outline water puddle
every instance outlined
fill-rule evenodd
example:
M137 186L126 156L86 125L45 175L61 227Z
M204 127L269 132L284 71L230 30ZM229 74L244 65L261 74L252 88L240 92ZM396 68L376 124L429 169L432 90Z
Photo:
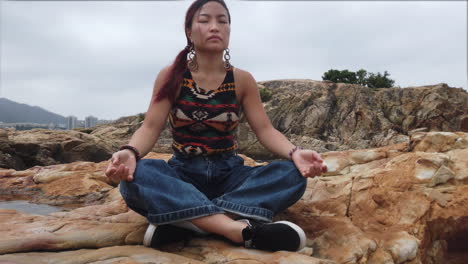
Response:
M50 213L62 211L65 209L63 208L58 207L42 204L37 204L31 203L27 201L21 200L17 200L15 201L0 201L0 208L3 209L12 209L25 213L33 214L46 215L50 214Z

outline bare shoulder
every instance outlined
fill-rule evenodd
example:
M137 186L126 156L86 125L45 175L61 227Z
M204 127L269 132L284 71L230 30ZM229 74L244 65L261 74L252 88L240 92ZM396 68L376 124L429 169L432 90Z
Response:
M163 67L159 73L159 74L163 74L167 75L169 73L171 66L172 65L168 65L164 67Z
M168 76L170 73L170 68L171 66L169 65L167 66L166 66L159 71L157 78L157 80L162 81L166 80L169 76Z
M235 67L234 70L234 77L237 83L238 82L242 82L240 83L247 82L255 81L251 73L245 70Z
M235 69L234 67L234 77L236 84L236 88L239 92L241 96L241 98L244 98L246 94L256 93L258 89L258 87L256 81L251 73L245 70L236 67Z
M170 67L172 66L168 65L170 66L166 66L160 70L155 80L153 88L153 96L157 94L162 87L163 85L169 77L170 71Z

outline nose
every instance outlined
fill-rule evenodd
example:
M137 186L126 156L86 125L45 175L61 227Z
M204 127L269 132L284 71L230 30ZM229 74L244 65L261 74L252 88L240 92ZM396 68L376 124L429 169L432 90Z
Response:
M218 23L216 21L211 23L210 24L210 31L219 31Z

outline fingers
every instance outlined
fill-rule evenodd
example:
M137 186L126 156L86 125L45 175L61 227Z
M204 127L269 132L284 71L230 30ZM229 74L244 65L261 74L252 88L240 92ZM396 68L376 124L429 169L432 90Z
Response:
M112 155L112 156L105 172L106 176L110 178L111 180L115 182L120 181L132 181L133 179L133 174L135 170L135 165L136 165L133 160L133 164L131 160L125 159L125 154L122 160L121 153L122 152L117 152Z
M111 177L115 172L116 170L117 169L109 165L106 170L105 173L107 177Z
M316 152L314 151L312 155L313 155L314 159L317 160L317 161L322 163L323 161L323 160L320 155Z
M321 167L317 166L314 166L312 170L314 176L320 176L322 172L321 171Z
M119 180L126 180L127 177L126 177L128 173L128 169L125 165L121 164L120 164L116 172L115 177L116 178Z
M322 173L327 173L328 169L326 165L324 164L323 163L321 169Z
M327 172L327 166L321 162L316 161L311 164L307 166L303 166L299 171L300 171L303 177L310 177L321 176L322 174Z
M111 180L116 181L128 180L128 179L132 180L134 178L132 177L128 178L129 174L129 168L123 164L115 165L114 166L114 162L113 162L111 163L110 163L105 173L107 177L109 177Z
M307 167L309 168L304 168L300 170L301 173L303 177L312 177L319 176L321 175L323 171L322 168L322 164L318 163L316 163L311 166Z
M112 158L112 164L115 164L116 165L120 163L120 159L118 155L113 155Z

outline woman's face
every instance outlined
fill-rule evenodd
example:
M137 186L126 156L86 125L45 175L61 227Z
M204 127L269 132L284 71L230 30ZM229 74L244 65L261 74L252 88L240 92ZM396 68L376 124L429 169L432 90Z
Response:
M187 32L189 38L193 42L195 47L197 50L212 51L222 51L228 47L230 34L230 25L227 10L219 3L211 1L202 6L195 14L192 21L192 27Z

